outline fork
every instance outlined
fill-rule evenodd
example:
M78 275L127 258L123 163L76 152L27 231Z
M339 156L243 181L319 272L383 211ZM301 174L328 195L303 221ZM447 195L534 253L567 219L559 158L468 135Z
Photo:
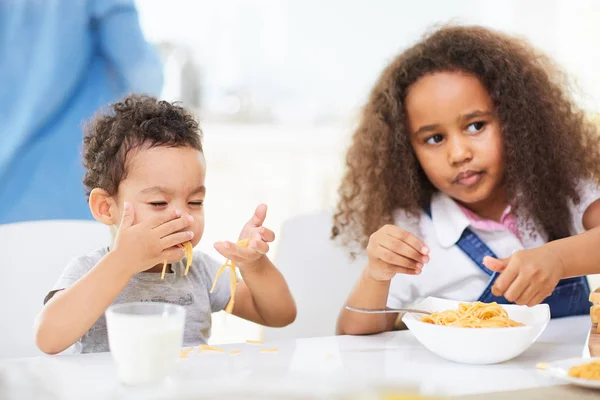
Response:
M407 308L394 309L390 308L380 309L369 309L359 308L348 306L344 307L350 311L367 314L383 314L390 313L409 312L429 315L432 313L427 311Z

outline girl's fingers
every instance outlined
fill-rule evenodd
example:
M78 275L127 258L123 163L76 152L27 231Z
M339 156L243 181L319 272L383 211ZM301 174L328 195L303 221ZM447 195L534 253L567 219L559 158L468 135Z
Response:
M391 236L386 236L381 239L380 246L381 246L401 256L411 259L416 263L420 263L424 264L429 261L429 257L423 255L412 247L403 241Z
M538 291L537 285L533 284L529 284L529 285L523 292L515 302L516 304L521 305L525 305L529 304L537 293Z
M413 269L401 267L393 267L393 266L391 267L394 272L398 274L418 275L422 272L421 271L420 269Z
M427 245L421 240L412 234L396 226L392 225L386 225L385 230L388 235L400 240L406 243L417 251L423 255L429 255L429 249Z
M536 294L528 305L531 306L539 304L543 302L549 295L545 294L542 290L542 292L539 292Z
M504 296L508 289L517 278L518 276L518 268L510 263L498 277L495 282L492 288L492 294L496 296Z
M518 275L516 279L512 282L504 294L504 296L507 300L511 302L515 302L525 291L530 284L531 284L531 280L526 278L522 275Z
M380 246L378 249L378 258L388 264L395 267L400 267L413 270L421 269L423 265L422 263L418 263L413 260L398 254L384 247Z

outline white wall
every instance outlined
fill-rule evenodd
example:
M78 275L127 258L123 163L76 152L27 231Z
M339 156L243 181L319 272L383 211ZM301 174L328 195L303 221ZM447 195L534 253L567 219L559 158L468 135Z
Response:
M418 40L422 34L436 24L451 21L483 25L524 36L551 55L570 72L588 97L581 97L582 105L597 112L600 95L600 47L596 44L600 33L600 1L566 0L428 0L410 1L388 0L301 0L279 1L255 0L138 0L143 29L148 38L156 42L168 41L185 47L198 64L202 95L202 122L208 166L206 211L207 225L201 248L213 254L212 243L217 240L233 240L258 203L265 202L270 206L266 224L278 234L284 220L298 215L329 209L335 204L335 193L342 169L343 155L360 106L365 102L369 89L386 63L400 51ZM220 316L216 320L214 342L239 341L260 336L260 330L248 323ZM178 82L168 69L166 96L176 96Z

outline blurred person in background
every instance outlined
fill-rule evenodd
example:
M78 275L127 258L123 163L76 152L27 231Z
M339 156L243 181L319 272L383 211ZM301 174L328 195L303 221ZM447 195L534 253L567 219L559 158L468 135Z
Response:
M162 68L158 55L144 37L140 28L134 0L0 0L0 224L32 220L59 219L89 219L88 207L83 198L83 169L80 154L83 122L91 117L95 110L114 101L129 92L140 92L159 96L162 85Z

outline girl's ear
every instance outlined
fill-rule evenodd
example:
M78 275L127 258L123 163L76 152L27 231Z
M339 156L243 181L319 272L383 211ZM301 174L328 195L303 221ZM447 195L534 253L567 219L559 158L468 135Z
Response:
M92 214L96 220L106 225L112 226L119 223L119 214L117 204L113 197L108 194L104 189L96 188L91 191L89 198L89 206Z

